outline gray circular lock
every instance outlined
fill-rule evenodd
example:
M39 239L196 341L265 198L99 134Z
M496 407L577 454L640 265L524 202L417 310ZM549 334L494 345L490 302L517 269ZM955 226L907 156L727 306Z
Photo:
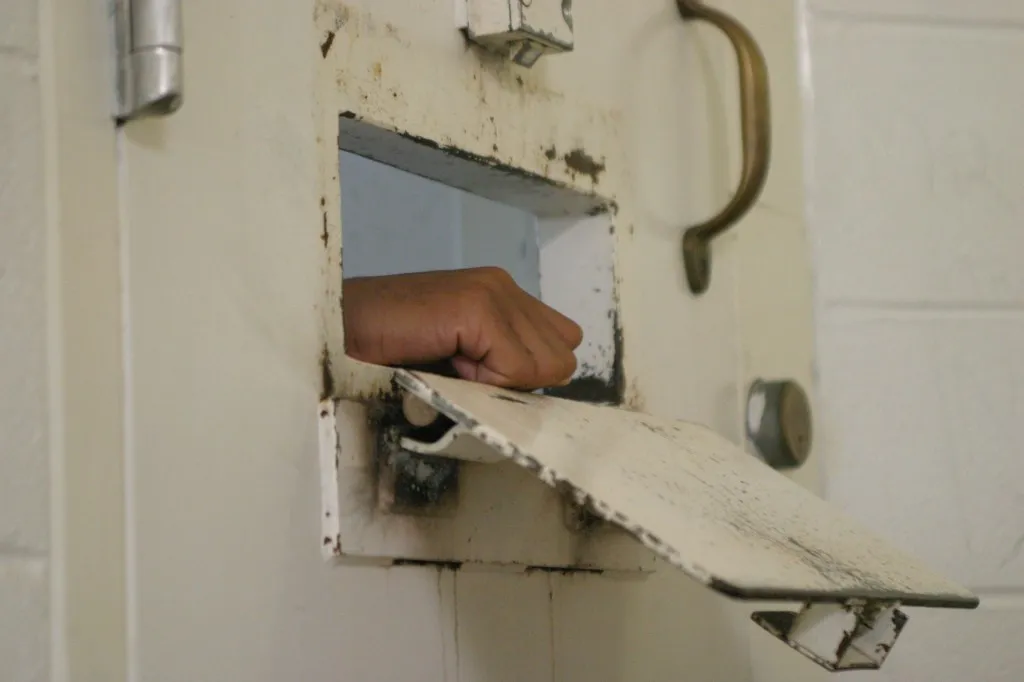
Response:
M807 459L811 450L813 431L811 407L806 393L795 381L787 380L773 381L755 380L750 387L747 400L747 436L753 443L762 459L774 469L792 469L801 466Z

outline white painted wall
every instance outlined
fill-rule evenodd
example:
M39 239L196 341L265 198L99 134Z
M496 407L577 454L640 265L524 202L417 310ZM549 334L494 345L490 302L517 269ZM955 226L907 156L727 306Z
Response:
M977 2L808 0L807 33L809 54L808 111L810 228L816 251L818 364L827 498L980 592L983 604L976 614L912 612L911 625L880 679L904 682L1018 681L1024 669L1020 633L1024 631L1024 425L1024 222L1024 92L1019 69L1024 60L1024 4L1011 0Z
M36 0L11 0L0 11L0 259L0 507L0 680L15 682L43 681L49 678L49 527L50 517L48 373L47 364L47 247L45 223L45 186L37 6Z

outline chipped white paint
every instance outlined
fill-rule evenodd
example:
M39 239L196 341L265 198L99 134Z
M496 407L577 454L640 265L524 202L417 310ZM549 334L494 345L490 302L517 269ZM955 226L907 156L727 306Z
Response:
M894 603L880 602L867 607L862 601L853 600L847 603L835 604L825 603L809 604L797 613L777 612L760 612L754 614L754 620L771 633L827 670L834 672L853 670L877 670L882 666L894 647L909 618Z
M741 449L705 427L681 421L660 419L624 410L505 390L428 374L400 371L394 375L398 384L454 421L457 429L487 445L552 487L567 487L600 516L616 524L692 578L730 596L757 600L834 601L852 598L899 601L910 605L973 608L978 601L969 591L926 568L785 477L745 454Z

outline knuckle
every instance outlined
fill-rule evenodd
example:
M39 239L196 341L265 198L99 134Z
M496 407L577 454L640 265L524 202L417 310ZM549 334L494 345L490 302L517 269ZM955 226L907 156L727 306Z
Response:
M496 302L495 299L495 294L492 288L481 282L474 282L462 290L462 304L475 314L485 314L494 310Z
M571 353L564 353L554 352L545 355L537 359L535 366L537 378L544 383L559 382L570 376L575 372L576 364L575 356Z
M514 281L512 277L507 271L500 267L496 266L484 266L473 269L473 271L477 279L486 285L493 286L503 287L507 286Z
M575 348L582 344L584 337L584 333L582 327L573 321L571 329L572 331L571 344L573 348ZM575 355L574 357L574 363L575 361Z
M571 352L567 352L564 366L566 377L573 375L576 371L578 366L578 361L576 355Z

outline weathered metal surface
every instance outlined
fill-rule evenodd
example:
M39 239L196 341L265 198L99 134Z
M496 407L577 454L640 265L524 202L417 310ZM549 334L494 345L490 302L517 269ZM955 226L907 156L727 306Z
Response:
M871 603L854 602L845 604L807 604L800 612L756 612L752 619L769 632L826 669L833 672L856 670L877 670L883 665L908 621L908 617L897 608L898 604L883 602Z
M514 392L425 373L397 371L396 383L452 420L458 433L475 438L554 488L565 490L601 517L625 529L647 547L692 578L724 594L742 599L841 602L852 599L885 600L918 606L972 608L978 601L968 590L935 573L860 526L816 496L751 457L724 438L702 426L679 421L665 420L611 407L586 405L551 397Z
M810 401L801 386L793 380L766 381L758 379L752 382L747 395L746 426L747 436L754 445L762 459L773 468L781 470L801 467L810 455L813 437L813 422Z
M523 67L530 68L544 55L570 52L573 48L572 0L456 0L460 3L465 2L467 6L457 8L457 25L464 29L469 39L509 58Z

